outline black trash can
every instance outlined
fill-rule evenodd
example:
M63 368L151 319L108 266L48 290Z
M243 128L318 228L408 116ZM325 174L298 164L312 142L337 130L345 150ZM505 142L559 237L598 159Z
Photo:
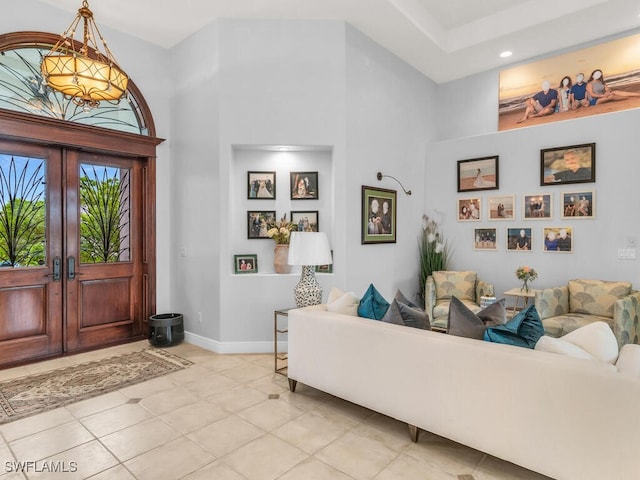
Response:
M176 313L169 313L167 314L158 314L150 316L149 321L150 330L149 335L149 340L150 344L156 347L166 347L176 345L184 340L184 328L183 315Z

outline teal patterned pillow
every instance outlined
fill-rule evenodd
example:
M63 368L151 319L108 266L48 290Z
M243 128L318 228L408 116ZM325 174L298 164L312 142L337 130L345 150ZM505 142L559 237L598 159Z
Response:
M484 339L490 342L501 343L533 349L538 340L544 335L544 329L542 323L534 305L530 305L506 323L502 325L486 328L484 335Z

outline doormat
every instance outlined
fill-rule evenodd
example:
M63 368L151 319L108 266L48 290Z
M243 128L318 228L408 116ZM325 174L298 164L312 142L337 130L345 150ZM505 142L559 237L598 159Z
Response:
M140 351L127 353L103 359L18 378L11 379L0 382L0 424L47 411L113 391L189 367L194 363L161 349L145 349Z

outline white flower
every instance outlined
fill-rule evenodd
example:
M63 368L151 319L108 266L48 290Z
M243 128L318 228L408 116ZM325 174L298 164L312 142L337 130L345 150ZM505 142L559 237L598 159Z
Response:
M441 253L444 249L444 247L443 243L437 243L435 248L435 252L437 253Z
M434 242L436 238L435 234L433 233L429 233L427 236L427 241L430 243Z

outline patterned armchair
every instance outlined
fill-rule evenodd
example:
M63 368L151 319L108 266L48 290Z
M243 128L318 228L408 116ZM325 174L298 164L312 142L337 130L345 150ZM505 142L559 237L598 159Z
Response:
M444 331L448 330L448 314L451 297L455 296L476 314L480 309L480 300L482 296L494 296L494 286L479 279L476 272L468 271L434 271L427 279L425 285L425 309L430 319L432 329Z
M546 335L559 337L589 323L596 321L603 321L610 325L618 342L619 346L629 343L640 344L640 292L632 290L632 283L582 279L570 280L566 286L543 289L536 292L535 305L544 326Z

